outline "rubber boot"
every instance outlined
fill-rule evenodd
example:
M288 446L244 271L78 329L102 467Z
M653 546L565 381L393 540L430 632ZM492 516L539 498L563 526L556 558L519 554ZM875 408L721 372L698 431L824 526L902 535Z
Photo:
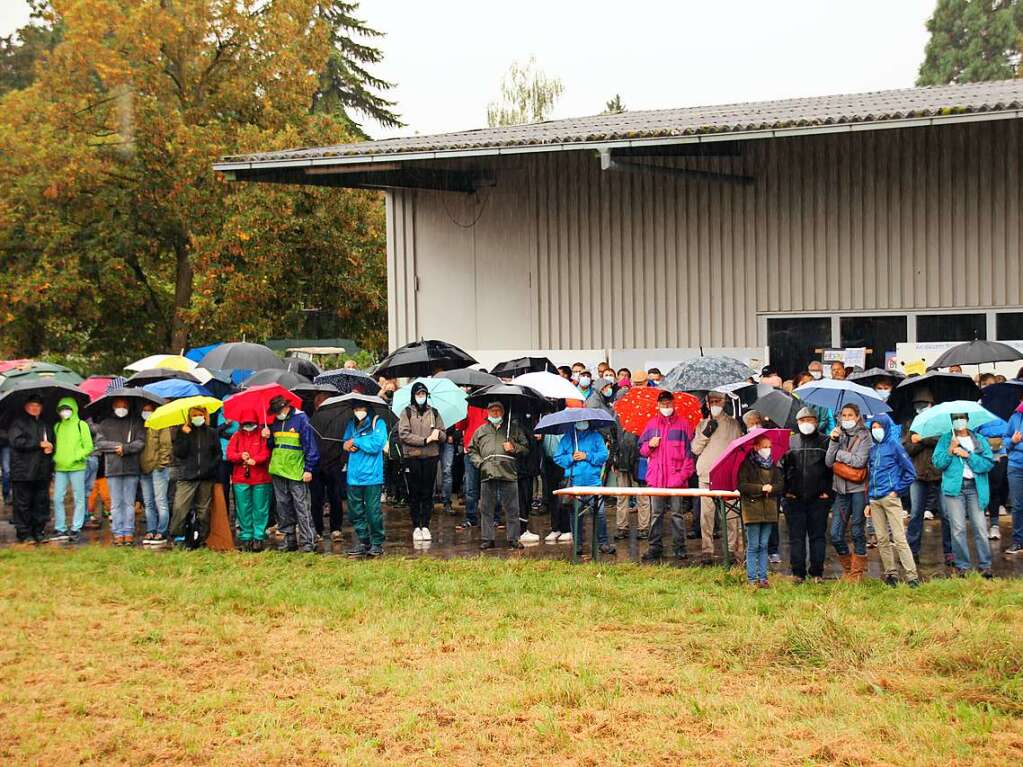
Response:
M848 578L849 582L857 583L861 581L866 573L867 561L866 555L859 555L855 553L851 555L851 567Z
M848 579L851 571L851 554L838 555L838 559L843 571L843 579Z

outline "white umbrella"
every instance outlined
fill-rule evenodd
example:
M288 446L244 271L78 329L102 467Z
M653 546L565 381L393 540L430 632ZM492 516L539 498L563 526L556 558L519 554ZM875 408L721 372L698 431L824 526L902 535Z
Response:
M586 399L580 390L568 380L549 372L532 372L518 376L512 380L512 384L531 388L546 398L553 399L563 399L583 401Z

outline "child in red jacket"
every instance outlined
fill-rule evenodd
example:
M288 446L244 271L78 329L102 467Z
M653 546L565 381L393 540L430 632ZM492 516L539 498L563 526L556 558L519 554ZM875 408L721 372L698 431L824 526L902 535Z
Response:
M243 414L240 427L230 439L227 448L227 460L233 464L232 481L241 548L248 551L261 551L264 546L268 521L272 486L268 468L271 455L267 440L261 434L258 414L254 410Z

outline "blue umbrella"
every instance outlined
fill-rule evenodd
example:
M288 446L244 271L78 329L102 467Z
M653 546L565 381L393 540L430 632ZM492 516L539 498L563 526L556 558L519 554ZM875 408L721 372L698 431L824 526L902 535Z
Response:
M589 422L593 428L604 429L613 427L616 422L613 416L603 410L587 408L567 408L561 411L543 416L533 429L534 433L543 434L562 434L571 433L575 428L575 424L584 421Z
M340 393L344 394L353 392L356 386L361 386L364 394L377 395L380 390L379 384L367 373L354 369L336 369L322 372L313 379L314 384L328 384L334 386Z
M986 409L1004 419L1010 418L1014 410L1018 407L1023 396L1023 380L1014 379L1001 383L994 384L984 387L981 391L981 403Z
M144 390L169 400L177 399L194 396L211 396L210 392L205 387L192 382L175 379L169 379L142 386Z
M862 416L867 417L889 412L891 408L879 398L874 390L847 380L823 379L800 386L793 392L803 403L818 406L838 413L844 405L853 404L858 407Z
M207 345L192 348L185 352L183 356L197 363L198 363L212 350L221 345L222 341Z
M928 409L917 415L909 429L924 438L931 437L939 437L952 430L952 414L966 414L968 418L969 428L973 430L997 418L978 403L966 400L957 400L939 404Z
M416 383L421 383L427 387L428 393L428 404L437 410L445 426L449 427L466 418L467 412L467 394L450 380L439 378L420 378L395 391L392 403L392 411L398 415L411 403L411 387Z

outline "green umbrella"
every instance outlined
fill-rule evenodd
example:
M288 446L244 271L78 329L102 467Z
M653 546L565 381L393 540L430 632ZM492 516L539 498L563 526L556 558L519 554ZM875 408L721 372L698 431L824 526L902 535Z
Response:
M10 371L2 376L2 383L0 383L0 391L7 391L24 382L45 380L77 386L84 380L80 375L65 367L50 363L34 362L28 367Z

